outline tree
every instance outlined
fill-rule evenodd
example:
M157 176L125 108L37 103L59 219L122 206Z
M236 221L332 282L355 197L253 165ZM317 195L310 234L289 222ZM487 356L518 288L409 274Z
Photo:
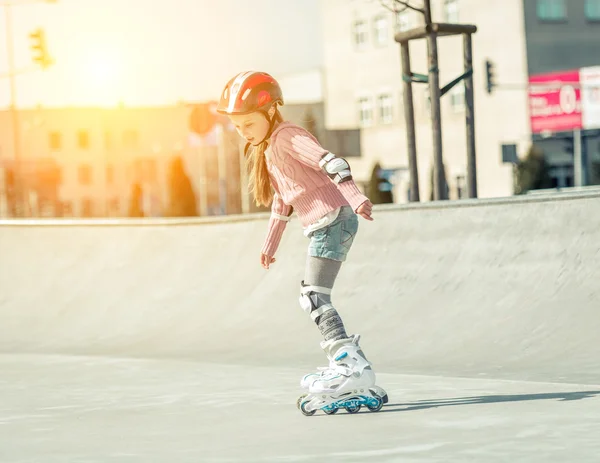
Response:
M169 188L169 201L166 215L172 217L182 217L197 216L197 210L196 199L191 182L185 171L183 160L180 156L176 156L171 162L168 182Z
M552 188L552 180L549 173L549 166L545 159L544 151L537 144L532 144L529 149L525 158L518 163L516 170L516 175L515 194L524 194L531 190L548 188Z
M399 13L409 9L416 11L420 13L424 14L424 7L417 7L411 4L411 1L405 0L380 0L380 4L385 8L395 13Z
M382 169L380 164L378 161L373 167L367 190L368 196L371 202L375 204L393 203L393 196L391 190L392 186L389 181L381 176Z
M430 171L430 201L434 201L434 171L433 162ZM444 163L442 166L442 171L443 183L445 190L445 195L441 196L447 198L449 197L449 189L447 181L445 165Z

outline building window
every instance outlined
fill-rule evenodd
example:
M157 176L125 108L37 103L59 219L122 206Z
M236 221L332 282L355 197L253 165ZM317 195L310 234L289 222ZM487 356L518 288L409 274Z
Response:
M460 112L464 111L465 107L465 92L464 85L457 84L450 92L450 102L453 112Z
M353 27L353 40L355 45L357 49L364 49L366 46L368 38L367 39L368 34L367 23L364 21L360 20L354 22Z
M600 0L585 0L585 14L587 20L594 21L600 21Z
M567 19L567 15L566 6L565 0L537 0L537 15L539 20L544 21L562 21Z
M133 130L128 130L123 133L123 145L127 148L136 148L138 145L139 139L139 135L137 131Z
M411 19L411 13L408 11L404 11L400 12L397 12L395 16L396 20L396 32L402 32L410 30L413 26Z
M549 172L552 183L552 188L568 188L574 186L574 171L572 165L557 165L550 167Z
M450 23L459 23L459 11L458 0L445 0L444 5L444 16L445 22Z
M378 107L378 115L380 122L385 124L389 124L393 122L393 102L391 94L380 94L377 99Z
M81 149L88 149L89 147L89 134L88 132L84 130L80 130L77 135L78 141L78 147Z
M375 44L379 46L386 45L388 40L388 22L387 18L383 15L378 15L374 20L374 34Z
M367 97L362 97L358 99L359 118L360 126L364 127L372 125L373 121L373 110L372 106L371 99Z
M59 150L61 149L62 145L62 137L60 132L51 132L49 135L49 141L50 149L54 151Z
M83 185L90 185L92 182L92 169L90 165L80 165L78 169L78 179L80 184Z

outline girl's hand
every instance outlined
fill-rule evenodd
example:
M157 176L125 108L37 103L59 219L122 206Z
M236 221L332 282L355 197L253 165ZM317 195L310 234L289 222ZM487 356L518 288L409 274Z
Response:
M260 261L263 268L268 269L269 269L270 264L275 262L276 260L275 258L261 253Z
M371 215L372 215L372 203L368 200L364 202L357 208L356 213L362 217L367 220L372 221L374 220Z

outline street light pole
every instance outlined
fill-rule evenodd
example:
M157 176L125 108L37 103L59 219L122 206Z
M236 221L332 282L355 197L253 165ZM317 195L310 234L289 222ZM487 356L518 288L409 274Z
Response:
M7 77L9 78L10 96L9 109L11 114L13 135L14 171L16 214L22 216L25 212L25 207L22 168L21 136L19 115L17 107L16 78L17 72L15 68L14 43L14 38L12 18L12 7L21 5L39 3L57 3L58 0L10 0L0 2L0 7L4 7L5 12L7 57L8 70Z
M24 214L23 205L23 189L21 157L20 121L17 106L14 51L12 13L12 9L13 3L8 2L3 5L5 9L7 55L8 63L8 73L10 88L10 98L9 109L11 114L13 134L14 172L16 211L16 215Z

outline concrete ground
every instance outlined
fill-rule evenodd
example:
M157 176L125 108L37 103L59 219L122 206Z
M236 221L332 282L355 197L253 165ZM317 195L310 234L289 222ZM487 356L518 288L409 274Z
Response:
M294 221L286 231L275 266L266 273L257 263L267 217L215 221L11 222L0 226L0 462L301 462L306 461L377 462L597 462L600 450L600 195L567 196L378 208L373 223L363 222L349 260L344 265L332 297L350 333L360 332L361 343L391 401L378 413L303 416L296 407L300 376L325 363L316 330L296 303L307 243Z

